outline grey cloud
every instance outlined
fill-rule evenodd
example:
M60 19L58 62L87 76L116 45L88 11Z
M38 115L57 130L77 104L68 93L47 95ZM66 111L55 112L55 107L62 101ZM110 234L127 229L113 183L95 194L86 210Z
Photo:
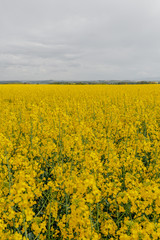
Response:
M59 0L61 1L41 0L13 0L15 1L6 0L1 2L0 17L0 28L1 32L0 45L0 80L15 79L21 80L30 79L106 79L135 79L152 78L160 76L159 64L160 56L160 35L159 31L160 13L160 4L159 0L143 0L139 1L117 0L112 1L108 0L83 0L79 1L71 0Z
M68 60L73 59L79 58L81 54L75 49L74 48L70 46L60 45L56 44L52 46L53 45L39 43L35 42L23 42L19 44L10 45L6 50L2 51L3 54L7 54L8 52L13 55L17 56L22 55L25 57L29 57L50 58L63 58Z

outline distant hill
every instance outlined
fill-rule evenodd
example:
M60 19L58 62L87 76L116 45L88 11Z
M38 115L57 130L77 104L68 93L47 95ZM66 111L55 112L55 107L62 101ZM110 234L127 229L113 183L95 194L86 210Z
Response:
M73 81L69 80L65 81L67 80L41 80L43 81L37 80L33 80L19 81L15 80L13 81L0 81L0 84L52 84L69 85L67 84L74 85L86 85L97 84L114 85L134 84L160 84L160 81L148 81L146 80L140 81L120 80L86 80L87 81L83 80Z

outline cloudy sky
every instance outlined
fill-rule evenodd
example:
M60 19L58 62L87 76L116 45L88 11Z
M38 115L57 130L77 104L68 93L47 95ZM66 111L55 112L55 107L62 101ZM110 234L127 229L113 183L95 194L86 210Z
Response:
M134 80L149 79L160 79L160 0L13 0L0 0L0 80L47 80L51 79L56 80L106 80L115 79L119 80L128 79Z

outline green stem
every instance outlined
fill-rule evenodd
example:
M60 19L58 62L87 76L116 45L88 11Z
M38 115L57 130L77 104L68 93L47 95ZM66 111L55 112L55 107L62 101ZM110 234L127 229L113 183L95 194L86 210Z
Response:
M27 235L28 237L27 231L25 218L25 214L24 210L22 211L23 221L25 233L25 236L26 240L28 239Z

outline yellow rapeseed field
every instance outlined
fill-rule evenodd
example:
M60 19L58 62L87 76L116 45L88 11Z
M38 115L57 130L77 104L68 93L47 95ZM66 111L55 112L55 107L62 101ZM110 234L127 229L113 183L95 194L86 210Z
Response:
M0 85L0 239L5 240L54 240L64 239L69 240L93 240L104 239L115 240L139 240L160 239L160 85L125 85L119 86L99 85Z

